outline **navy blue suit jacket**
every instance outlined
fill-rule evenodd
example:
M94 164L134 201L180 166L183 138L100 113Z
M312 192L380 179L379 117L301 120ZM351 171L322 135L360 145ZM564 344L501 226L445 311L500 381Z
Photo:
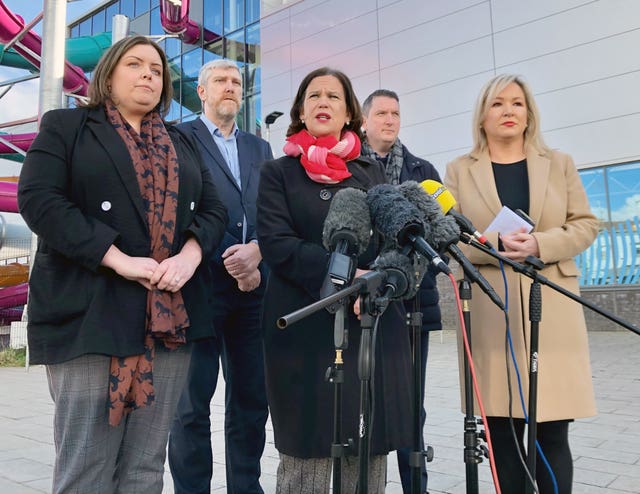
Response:
M229 247L243 242L243 223L246 217L247 225L246 242L257 238L256 231L256 202L261 164L274 158L269 144L264 140L250 133L239 131L237 137L237 143L241 180L241 189L237 184L225 160L207 127L201 119L196 119L177 126L191 136L199 149L205 163L211 172L219 195L228 212L229 219L223 240L212 257L211 266L213 274L213 288L215 293L220 294L235 295L239 292L236 281L227 272L223 264L222 253ZM262 279L261 286L255 292L262 293L266 279L266 273L261 262Z

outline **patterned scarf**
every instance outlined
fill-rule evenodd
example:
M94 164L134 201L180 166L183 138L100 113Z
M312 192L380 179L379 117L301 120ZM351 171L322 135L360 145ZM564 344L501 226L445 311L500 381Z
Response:
M389 183L396 185L400 183L400 175L404 161L403 154L403 146L399 139L396 140L389 152L386 159L385 170ZM362 155L370 158L379 160L377 153L372 149L366 139L362 143Z
M176 153L160 115L155 110L144 117L139 134L126 122L111 101L106 102L107 117L126 145L133 164L146 213L146 218L151 240L151 251L149 255L159 263L170 256L175 232L179 184L179 166ZM186 341L185 330L190 325L181 292L174 293L153 288L148 292L146 314L144 354L126 357L112 357L110 369L109 398L109 424L117 427L124 415L139 407L151 405L155 398L153 384L153 360L155 352L155 340L160 340L168 349L175 349Z
M316 138L305 129L288 137L283 149L286 155L294 157L300 156L301 163L310 179L318 183L331 184L338 183L351 176L347 168L346 162L357 158L360 154L360 140L354 132L348 130L343 132L340 141L331 136Z

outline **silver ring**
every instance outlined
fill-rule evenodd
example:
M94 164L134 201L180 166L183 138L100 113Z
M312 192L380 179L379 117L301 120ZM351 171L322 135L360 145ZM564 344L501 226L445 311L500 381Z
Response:
M178 277L174 278L174 282L177 283L181 282L180 281L180 279L181 278Z

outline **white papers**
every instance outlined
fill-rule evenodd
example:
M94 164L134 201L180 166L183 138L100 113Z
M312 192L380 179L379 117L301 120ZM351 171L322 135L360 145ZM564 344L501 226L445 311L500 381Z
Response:
M526 228L526 233L533 231L533 226L522 218L509 208L507 206L503 206L501 210L487 228L485 232L499 232L502 236L517 231L521 228Z

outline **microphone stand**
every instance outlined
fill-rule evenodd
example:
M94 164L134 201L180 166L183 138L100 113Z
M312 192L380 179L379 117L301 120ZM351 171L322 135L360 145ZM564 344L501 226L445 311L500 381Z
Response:
M529 386L528 421L527 467L530 473L532 479L536 479L536 458L537 452L536 447L537 425L537 405L539 341L539 323L541 320L542 306L541 287L538 281L538 274L533 270L533 280L531 285L529 301L530 339ZM541 270L545 265L538 259L529 255L524 261L537 270ZM526 494L532 494L535 486L531 485L527 489Z
M348 297L352 294L359 293L361 298L361 336L358 359L358 373L361 383L360 397L359 442L358 450L359 467L358 494L368 494L368 475L370 444L370 419L371 415L369 389L373 365L374 356L372 352L372 331L374 324L374 320L382 314L388 305L389 299L385 297L377 297L373 296L386 278L386 274L378 271L371 271L353 280L352 285L324 298L284 316L277 320L277 326L282 329L316 312ZM343 453L345 447L337 448Z
M478 432L477 426L478 421L474 413L474 397L472 380L469 360L466 352L463 352L464 380L465 408L464 431L464 457L466 476L466 494L478 494L479 490L478 464L482 462L486 448L481 447L480 438L484 439L484 431ZM469 301L471 300L472 290L470 281L466 277L459 281L459 291L463 306L462 310L465 329L470 350L471 348L471 329L470 306Z
M413 426L413 450L410 454L409 459L409 465L411 469L411 494L421 494L421 475L422 471L421 467L424 460L422 443L420 439L422 434L421 419L421 405L420 401L421 391L421 336L422 312L412 312L410 315L410 324L412 329L413 343L413 408L412 412Z
M529 318L531 323L530 334L529 376L530 380L529 387L528 420L527 465L533 479L535 479L537 418L537 376L539 355L538 346L542 303L541 294L541 284L548 286L554 290L602 315L610 320L635 333L640 335L640 328L603 309L583 298L552 282L537 272L544 267L544 263L535 256L527 256L524 264L512 260L462 234L460 239L477 249L510 266L513 270L526 276L533 280L530 292L530 303ZM532 484L527 490L527 494L534 491Z
M473 247L510 266L513 270L541 283L603 316L615 323L639 335L640 335L640 328L608 311L560 286L538 273L531 267L512 260L503 256L497 252L488 248L465 235L461 235L460 239ZM539 259L533 256L528 256L528 262L533 264L542 263Z
M357 279L365 278L360 294L361 300L361 335L358 359L358 374L360 381L360 412L358 429L359 433L358 456L359 461L358 494L368 494L368 475L370 451L371 425L371 383L373 378L372 374L375 356L372 351L372 332L376 319L380 317L386 309L389 302L389 298L377 298L373 296L383 282L383 277L370 277L371 272Z
M433 449L430 445L425 449L422 436L422 405L421 401L422 391L422 348L421 344L422 332L422 319L423 315L421 311L416 311L409 314L408 323L412 329L413 349L412 347L413 369L412 417L413 425L413 449L409 456L409 464L411 471L411 494L422 494L422 487L421 480L424 461L430 462L433 458Z
M346 452L352 445L353 441L342 442L342 385L344 382L344 375L342 354L344 350L348 348L348 330L347 299L343 299L340 304L339 308L335 314L334 329L334 338L335 354L334 365L327 368L325 379L334 384L333 434L333 442L331 448L333 484L333 492L337 494L341 494L342 462Z

